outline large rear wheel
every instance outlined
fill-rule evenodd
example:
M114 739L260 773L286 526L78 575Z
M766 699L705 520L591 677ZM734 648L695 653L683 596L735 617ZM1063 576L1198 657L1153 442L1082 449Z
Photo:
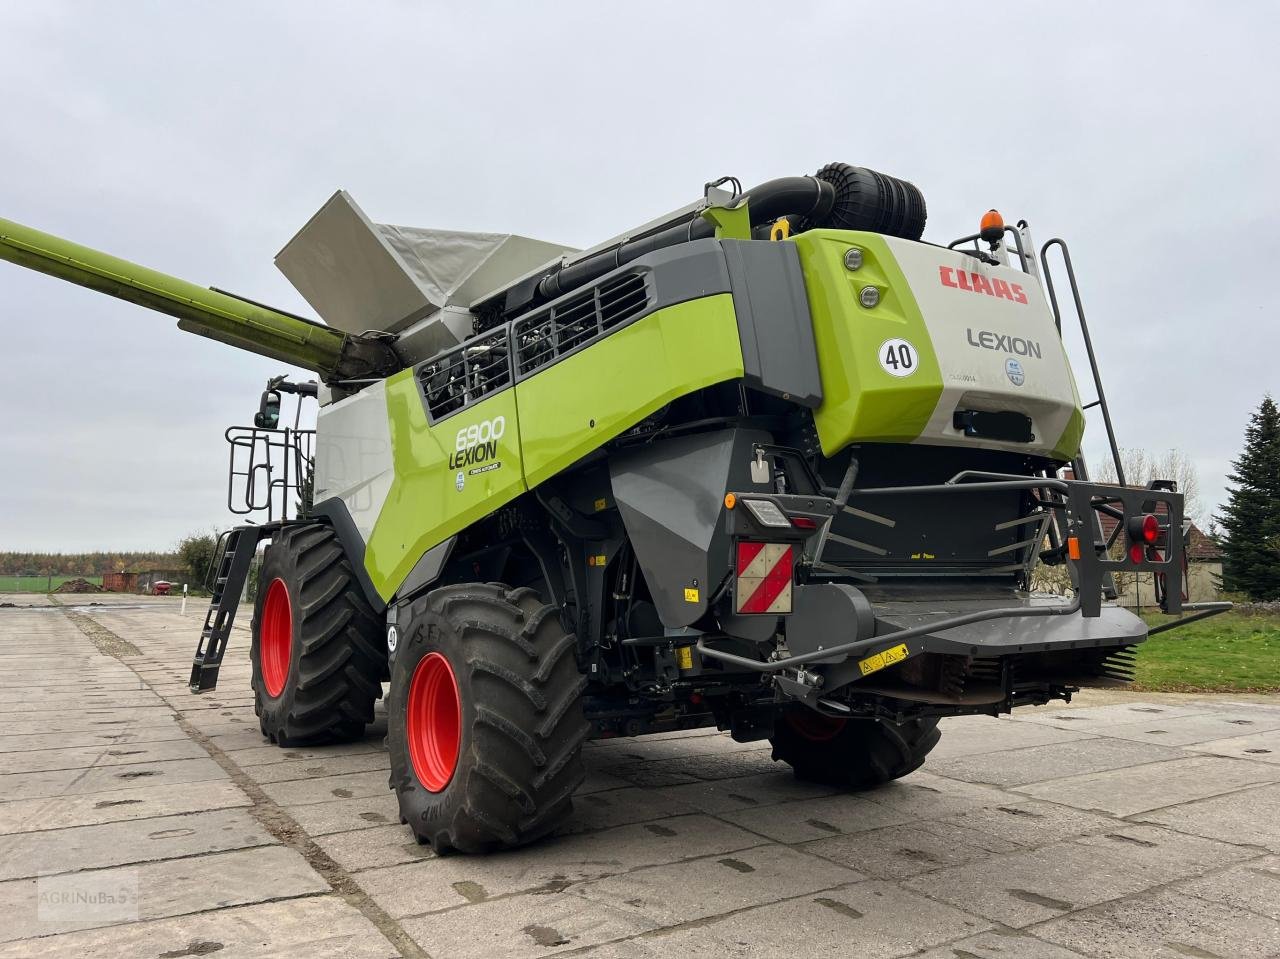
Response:
M381 625L365 598L335 534L328 526L312 524L286 527L267 548L260 571L251 650L252 684L261 730L272 742L287 746L343 741L359 737L373 717L374 704L381 695L381 681L386 669L386 650Z
M402 820L410 826L419 842L431 844L438 853L454 850L470 853L525 845L550 832L570 814L572 794L585 776L581 753L587 731L580 700L586 681L577 668L575 635L565 632L556 607L545 604L532 589L473 583L439 588L401 612L401 636L393 661L388 706L388 745L391 763L390 785L396 792Z
M871 787L907 775L920 767L941 736L936 718L920 719L898 724L872 719L838 719L825 716L803 706L791 706L778 716L772 738L773 760L789 763L798 779L857 788Z

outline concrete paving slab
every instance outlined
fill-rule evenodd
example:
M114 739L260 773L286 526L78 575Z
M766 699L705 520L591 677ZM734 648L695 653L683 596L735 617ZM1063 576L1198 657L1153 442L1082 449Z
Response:
M321 954L394 954L386 936L412 950L408 931L443 954L544 955L568 950L594 956L795 956L798 927L821 954L1058 959L1077 953L1038 934L1068 919L1170 892L1204 905L1276 922L1269 897L1280 839L1280 778L1230 777L1228 768L1280 769L1264 752L1280 729L1278 700L1085 691L1070 705L945 721L942 742L925 769L886 788L850 795L796 781L762 743L738 744L715 730L678 731L640 739L592 742L575 815L561 835L514 854L437 858L399 824L394 798L386 788L385 707L362 743L285 751L264 743L253 715L246 658L233 652L217 692L195 697L184 686L199 615L183 619L170 608L85 610L123 642L88 637L57 608L0 619L0 715L28 724L55 722L51 732L1 730L0 826L24 829L0 839L0 883L31 878L31 861L74 877L181 873L191 863L214 869L213 882L255 891L273 871L259 856L270 849L303 858L319 885L267 904L214 906L209 912L0 943L0 955ZM205 741L233 782L210 780L184 796L140 776L138 789L73 794L119 772L203 758ZM1126 807L1145 790L1172 804L1131 815L1029 795L1034 788L1067 785L1114 773L1091 788ZM1033 924L1021 932L973 911L973 890L1000 892L1011 860ZM969 897L936 902L915 887L954 881ZM4 790L22 795L68 785L68 795L14 800ZM1203 958L1212 949L1191 939L1173 954ZM17 676L35 667L49 677L36 692ZM333 926L367 930L360 940L324 935ZM166 727L137 726L138 713L168 716ZM225 857L243 858L248 879L237 883ZM1143 780L1152 765L1173 773L1168 782ZM1139 940L1137 955L1158 954L1163 942ZM319 949L293 946L295 934L322 940ZM165 884L180 909L183 879ZM106 726L56 725L68 716ZM1093 890L1121 896L1091 906ZM238 803L197 814L211 800ZM305 912L312 925L299 929L292 918ZM1138 820L1168 818L1161 828ZM327 893L336 884L347 902Z
M944 719L939 727L943 737L930 755L930 767L939 759L947 759L1093 738L1096 734L1073 728L1058 728L1042 724L1016 722L1007 717L965 717Z
M1118 821L1112 818L1054 803L1031 800L1009 793L1008 802L992 806L978 806L936 821L956 823L972 830L1022 846L1032 848L1069 838L1107 831L1116 828Z
M1159 719L1163 721L1177 717L1203 714L1214 710L1213 703L1196 701L1178 703L1132 701L1097 706L1079 707L1065 707L1061 705L1049 705L1018 710L1009 717L1012 721L1037 723L1089 733L1102 733L1109 726Z
M664 926L704 919L805 894L833 889L863 880L865 874L785 846L772 844L719 855L637 870L574 887L572 893Z
M371 922L336 896L291 900L65 934L0 945L0 959L119 959L123 957L178 957L215 955L246 959L295 956L311 959L398 959L399 953Z
M714 752L657 760L621 761L604 764L605 771L625 779L639 775L656 784L655 778L665 774L690 781L728 779L768 773L787 769L772 761L769 751L753 750L734 752Z
M804 782L796 779L791 772L778 770L755 776L674 786L660 790L665 795L704 812L716 814L733 810L748 809L832 795L839 791L834 787Z
M624 874L648 867L678 863L683 870L686 860L707 857L739 856L739 852L766 842L760 837L704 815L688 815L650 823L624 825L596 832L552 838L532 848L486 857L473 857L418 855L419 863L359 873L359 881L389 914L397 917L442 910L515 893L530 892L551 895L574 884ZM368 834L363 831L346 835L357 837Z
M1041 846L1069 838L1116 829L1116 820L1045 802L1021 802L993 807L981 807L931 822L912 820L905 824L806 842L801 848L880 878L901 879L942 868L990 859L993 855Z
M907 880L905 885L927 895L1011 927L1023 927L1113 899L1129 896L1168 882L1258 855L1253 850L1151 827L1132 827L1099 837L1090 837L1051 844L1038 849L998 855L983 861L945 869Z
M324 778L329 778L357 773L380 772L385 789L389 774L389 758L385 752L367 751L318 759L302 760L289 760L277 763L267 763L243 768L245 773L252 780L261 784L284 783L293 781L314 782ZM320 794L319 799L336 798Z
M378 797L339 799L324 802L282 807L310 836L321 836L330 833L369 828L399 822L398 805L392 793L388 791Z
M94 869L273 844L277 841L242 807L207 812L84 826L6 836L0 843L0 881L86 869Z
M775 959L796 956L856 956L860 959L882 959L910 955L934 945L966 937L990 928L991 923L888 883L870 881L732 914L722 919L678 927L672 931L585 953L593 959L645 957L731 957L735 959Z
M1171 889L1181 894L1190 895L1239 909L1245 909L1280 923L1280 857L1270 856L1246 862L1174 885Z
M970 782L1009 787L1118 768L1125 768L1149 762L1183 758L1186 753L1176 748L1100 737L1068 741L978 755L970 755L949 759L929 760L928 769L933 774ZM1022 724L1028 728L1037 728L1030 724Z
M381 743L366 739L360 742L329 745L316 748L284 748L267 743L261 733L255 732L256 742L246 748L233 748L220 744L237 766L246 770L254 766L292 761L327 761L339 757L376 753L386 756L386 749Z
M28 714L21 714L4 724L5 732L14 735L82 732L126 732L149 727L170 728L174 722L173 714L166 706L132 711L110 711L91 715L72 713L65 709L42 714L38 717Z
M573 811L569 818L556 832L560 835L633 823L658 820L697 811L689 804L658 792L629 787L621 789L603 791L575 797Z
M579 787L575 795L585 795L591 793L623 788L636 784L608 773L592 764L587 764L583 783Z
M1280 785L1268 785L1263 787L1246 789L1213 798L1170 806L1131 817L1138 822L1160 824L1187 833L1235 843L1255 845L1280 854Z
M810 841L798 847L812 854L858 869L869 876L880 879L902 879L949 866L961 865L1023 848L1018 844L968 828L951 819L933 822L915 822Z
M1031 931L1002 928L914 954L912 959L1081 959L1082 954L1057 944L1047 942L1034 936Z
M221 781L153 786L140 789L124 789L67 797L22 800L0 803L0 835L180 814L207 809L216 809L251 805L249 798L230 781Z
M90 899L122 890L135 897L130 921L154 919L329 891L329 886L295 851L276 846L99 870L86 871L50 877L0 882L0 913L6 917L0 928L0 940L19 940L121 923L117 914L87 906L68 905L57 908L48 901L52 890Z
M1280 781L1280 768L1269 764L1207 756L1153 763L1136 767L1071 777L1019 787L1015 791L1034 797L1120 816L1125 816L1234 791L1247 786Z
M798 843L848 833L856 833L911 821L910 815L854 795L838 794L826 797L734 811L721 814L722 818L777 842Z
M0 743L5 754L9 753L70 747L92 746L100 744L121 744L184 740L188 739L186 733L173 722L164 725L152 726L139 729L110 729L74 732L22 734L6 735Z
M0 775L0 795L8 801L46 797L63 797L114 790L149 788L155 785L209 781L228 778L220 766L206 755L202 758L140 763L124 766L105 766Z
M1109 737L1163 745L1185 745L1257 732L1280 729L1280 710L1273 716L1257 712L1236 712L1232 711L1166 718L1158 718L1154 721L1109 725L1102 733Z
M384 797L389 793L389 778L388 769L382 768L375 770L328 776L318 776L306 779L269 783L262 785L262 791L274 801L282 805L296 805L340 799Z
M352 873L407 863L421 862L436 856L429 846L419 844L407 828L397 821L392 824L357 830L314 836L314 841L342 868Z
M1197 743L1184 747L1186 751L1246 759L1257 762L1280 763L1280 729L1243 736Z
M1132 959L1136 957L1160 959L1271 959L1280 952L1280 924L1250 912L1167 890L1116 902L1061 918L1036 928L1039 936L1098 959Z
M461 959L512 959L553 954L626 937L654 928L653 923L574 896L520 895L478 903L467 907L401 921L404 928L430 955Z
M57 770L128 765L174 760L207 758L207 752L197 744L185 738L150 743L118 744L103 743L99 745L22 751L14 752L0 751L0 774L33 773ZM0 750L8 744L0 742Z

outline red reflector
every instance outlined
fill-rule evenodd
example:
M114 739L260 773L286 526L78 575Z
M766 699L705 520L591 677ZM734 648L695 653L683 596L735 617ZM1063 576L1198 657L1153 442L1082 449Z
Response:
M760 614L768 613L781 614L790 613L792 607L793 548L789 545L746 542L738 542L737 549L735 595L737 612Z
M1146 514L1143 519L1141 528L1142 538L1148 543L1154 543L1157 539L1159 535L1159 523L1157 517L1152 514Z
M1145 553L1142 545L1135 543L1130 546L1128 552L1130 562L1137 564L1143 562Z
M791 518L792 524L795 528L806 529L817 529L817 524L815 520L809 517L803 516L795 516Z
M740 541L737 545L737 553L736 572L740 577L749 568L757 556L765 547L764 543Z

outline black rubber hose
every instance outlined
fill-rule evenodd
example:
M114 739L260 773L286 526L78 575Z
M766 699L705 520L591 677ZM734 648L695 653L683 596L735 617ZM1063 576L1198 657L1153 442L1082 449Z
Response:
M697 213L684 223L621 244L574 263L542 279L536 288L542 300L551 299L591 281L620 266L655 250L714 235L715 226ZM804 176L781 178L769 181L745 192L742 197L747 201L751 225L755 226L772 222L782 216L792 215L818 222L826 217L838 199L834 185L816 177Z

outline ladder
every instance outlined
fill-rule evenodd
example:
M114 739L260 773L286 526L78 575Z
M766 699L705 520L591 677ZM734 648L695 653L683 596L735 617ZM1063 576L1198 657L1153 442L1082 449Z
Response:
M255 552L261 539L273 532L269 526L246 525L230 529L219 541L219 546L223 551L217 562L212 598L194 657L189 686L193 692L202 692L216 687L220 667Z

